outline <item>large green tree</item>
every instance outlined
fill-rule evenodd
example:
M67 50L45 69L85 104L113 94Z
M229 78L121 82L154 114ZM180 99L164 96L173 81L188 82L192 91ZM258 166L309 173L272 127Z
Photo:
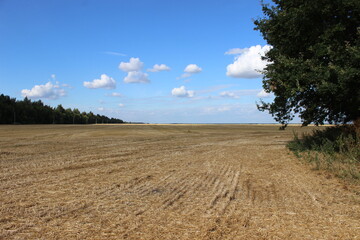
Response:
M269 62L264 71L263 86L265 91L274 93L275 97L272 103L261 102L258 106L259 110L268 111L273 116L275 120L285 125L298 114L302 121L303 125L313 124L359 122L360 116L360 0L273 0L271 4L263 4L264 17L255 21L255 29L260 31L265 39L272 47L263 58Z

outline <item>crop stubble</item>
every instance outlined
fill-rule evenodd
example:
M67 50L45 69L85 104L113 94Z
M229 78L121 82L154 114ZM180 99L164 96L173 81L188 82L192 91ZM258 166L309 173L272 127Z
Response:
M284 146L292 136L292 130L310 132L311 128L290 127L285 131L278 131L276 126L267 125L97 125L81 126L77 125L0 126L0 239L360 239L360 197L350 188L331 176L313 171L306 165L301 164Z

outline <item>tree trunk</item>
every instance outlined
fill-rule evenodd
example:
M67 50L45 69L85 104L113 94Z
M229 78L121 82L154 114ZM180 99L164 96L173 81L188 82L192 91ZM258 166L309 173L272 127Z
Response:
M353 121L354 127L355 125L356 132L360 137L360 117L357 118L357 119Z

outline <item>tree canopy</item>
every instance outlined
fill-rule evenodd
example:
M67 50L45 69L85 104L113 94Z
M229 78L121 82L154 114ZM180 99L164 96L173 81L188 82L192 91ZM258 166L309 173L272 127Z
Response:
M0 97L0 124L11 124L15 123L26 124L81 124L108 123L124 123L124 121L120 119L112 118L102 115L96 115L91 112L87 113L85 112L81 112L77 109L69 109L71 108L64 109L61 104L54 108L43 104L41 100L36 101L32 102L32 101L25 97L24 100L17 100L8 96L1 94Z
M294 118L295 114L299 116L305 126L311 123L318 125L326 122L333 123L346 123L359 120L360 114L360 0L273 0L272 4L263 4L263 12L265 16L255 21L255 29L260 31L265 39L272 47L263 58L269 62L264 71L263 86L266 92L273 92L275 96L273 103L262 102L258 106L258 110L270 112L275 120L285 125Z

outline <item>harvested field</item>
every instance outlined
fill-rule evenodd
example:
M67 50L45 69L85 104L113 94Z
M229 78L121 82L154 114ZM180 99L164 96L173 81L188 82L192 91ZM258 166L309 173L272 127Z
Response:
M90 125L86 126L72 125L0 126L0 239L295 239L360 239L360 194L355 189L328 175L312 170L293 156L285 147L287 141L292 138L292 130L311 132L311 128L288 127L286 131L278 131L278 126L266 125Z

